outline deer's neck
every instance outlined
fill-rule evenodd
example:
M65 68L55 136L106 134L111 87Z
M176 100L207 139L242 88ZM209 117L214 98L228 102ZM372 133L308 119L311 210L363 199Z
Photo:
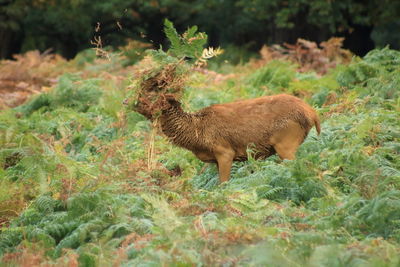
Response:
M183 111L181 107L172 107L166 110L163 110L160 119L161 127L164 134L169 138L172 143L190 150L200 150L204 146L202 143L204 139L203 135L204 133L204 129L202 120L202 116L199 116L199 114L194 114L188 113Z

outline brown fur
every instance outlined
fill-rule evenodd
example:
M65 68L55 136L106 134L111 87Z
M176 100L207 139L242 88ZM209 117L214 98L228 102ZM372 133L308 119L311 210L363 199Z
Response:
M160 119L162 131L173 143L191 151L201 160L205 162L213 162L218 164L220 180L222 182L229 180L232 161L241 161L247 159L247 149L250 148L254 153L254 158L266 158L276 153L283 159L294 159L296 150L306 137L311 128L315 126L319 135L320 131L320 124L317 114L310 106L298 98L284 94L272 96L266 96L253 99L209 106L195 113L187 113L182 110L180 103L172 97L165 98L167 103L161 113Z

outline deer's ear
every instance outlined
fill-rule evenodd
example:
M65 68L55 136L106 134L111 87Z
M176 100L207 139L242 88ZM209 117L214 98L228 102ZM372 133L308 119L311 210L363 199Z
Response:
M176 107L182 106L181 105L181 103L175 99L176 98L170 95L166 95L165 98L170 105Z

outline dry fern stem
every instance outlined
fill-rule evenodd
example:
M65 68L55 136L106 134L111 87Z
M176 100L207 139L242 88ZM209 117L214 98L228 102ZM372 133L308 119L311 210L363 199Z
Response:
M133 109L151 120L154 120L157 116L159 111L166 107L166 96L171 96L176 99L180 99L183 92L183 88L186 78L186 74L177 74L177 67L183 61L179 61L178 63L169 64L165 65L162 69L154 74L151 74L151 70L146 71L141 75L145 76L150 75L149 77L144 79L140 84L137 96L137 102Z

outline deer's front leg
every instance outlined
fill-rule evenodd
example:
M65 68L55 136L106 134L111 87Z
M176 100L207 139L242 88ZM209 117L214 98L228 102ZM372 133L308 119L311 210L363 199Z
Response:
M220 182L221 183L228 181L230 177L230 173L235 153L231 148L227 147L222 147L222 146L215 149L215 155L217 162L219 172L219 176Z

